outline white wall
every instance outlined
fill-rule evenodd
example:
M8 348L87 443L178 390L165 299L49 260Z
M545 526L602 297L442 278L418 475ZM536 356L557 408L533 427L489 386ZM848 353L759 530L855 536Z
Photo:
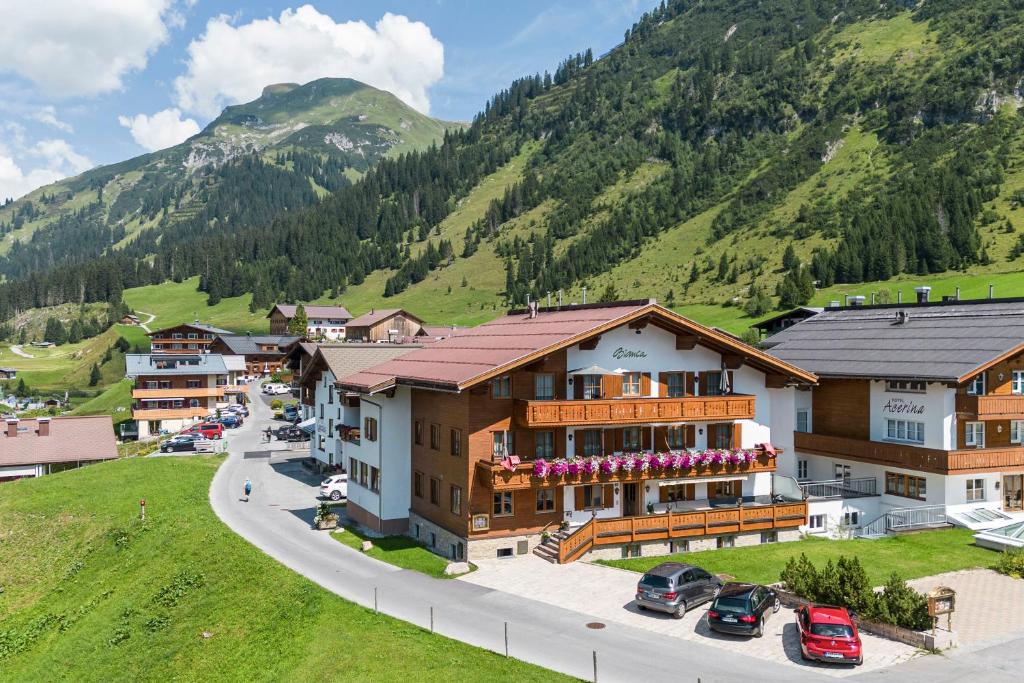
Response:
M876 380L871 382L870 393L870 439L877 441L887 440L887 419L901 419L925 423L925 440L923 446L927 448L950 450L955 448L955 390L936 383L928 383L925 393L895 392L888 392L884 381Z
M313 457L327 464L337 464L341 462L340 440L338 436L337 425L341 424L342 414L342 394L334 387L333 392L333 402L328 402L335 378L331 370L325 370L315 388L313 414L316 420L316 430L311 438L310 452ZM319 446L322 438L324 447Z
M383 394L361 395L359 412L360 416L359 426L362 430L362 420L368 417L376 418L378 422L378 441L368 441L363 430L358 445L346 441L343 446L347 465L351 457L381 470L381 496L356 483L356 474L349 468L349 479L348 494L349 500L370 513L384 520L408 518L410 505L411 471L411 395L409 387L398 387L393 397L389 398Z

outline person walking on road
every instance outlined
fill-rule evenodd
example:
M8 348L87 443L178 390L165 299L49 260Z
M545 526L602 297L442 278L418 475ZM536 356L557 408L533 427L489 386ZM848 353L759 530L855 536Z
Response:
M252 484L249 478L246 478L244 485L244 497L245 495L244 501L249 502L250 495L252 490Z

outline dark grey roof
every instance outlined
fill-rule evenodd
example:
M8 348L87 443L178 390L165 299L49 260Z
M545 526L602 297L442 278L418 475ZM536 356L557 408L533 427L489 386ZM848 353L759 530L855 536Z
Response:
M149 333L149 336L155 336L164 331L183 326L189 327L213 334L231 334L230 331L207 324L198 322L186 322L168 326Z
M827 309L766 339L762 346L772 355L821 376L830 377L910 378L957 381L970 377L983 367L1024 345L1024 301L994 300L980 303L952 303L862 308ZM896 322L901 312L907 315L906 323Z
M218 337L229 349L232 353L240 355L255 355L269 353L260 349L260 344L275 344L279 350L301 338L293 335L239 335L223 334Z
M750 326L761 329L766 329L772 326L772 323L789 318L795 319L800 317L807 318L822 312L825 308L800 306L768 318Z

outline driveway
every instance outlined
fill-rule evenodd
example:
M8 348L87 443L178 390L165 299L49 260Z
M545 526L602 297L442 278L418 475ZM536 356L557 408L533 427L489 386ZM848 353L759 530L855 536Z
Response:
M973 569L945 573L908 582L917 592L928 593L938 586L950 587L956 591L955 611L952 617L953 627L959 648L974 647L1005 640L1007 634L1024 633L1024 580L1014 579L988 569ZM944 627L947 619L941 616L939 626Z

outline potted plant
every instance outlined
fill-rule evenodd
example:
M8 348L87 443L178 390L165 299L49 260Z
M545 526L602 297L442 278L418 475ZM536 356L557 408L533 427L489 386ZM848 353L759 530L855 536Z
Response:
M321 502L318 506L313 522L314 527L319 530L333 529L337 528L339 519L338 515L334 512L332 507L326 502Z
M646 506L648 515L649 514L653 514L654 512L654 504L650 502L648 502Z

